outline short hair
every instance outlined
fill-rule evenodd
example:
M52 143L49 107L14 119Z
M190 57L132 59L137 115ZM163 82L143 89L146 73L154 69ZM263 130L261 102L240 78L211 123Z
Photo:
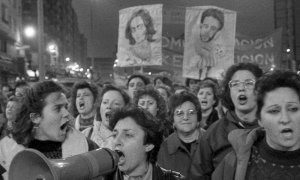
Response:
M128 39L130 45L134 45L136 43L133 37L132 36L131 28L130 26L133 19L137 17L141 17L146 28L146 37L147 41L151 42L155 41L153 38L153 36L156 32L154 28L153 21L151 17L149 12L145 9L141 9L133 13L131 17L127 23L126 27L125 34L126 39Z
M221 30L223 28L224 24L224 14L221 10L213 8L208 8L210 9L206 9L202 14L200 22L203 23L205 18L208 17L212 17L218 20L220 25L219 29L217 30Z
M143 81L145 85L148 85L150 82L149 78L141 74L135 74L131 75L128 79L127 84L127 88L128 86L130 81L135 78L139 78Z
M100 98L100 104L102 101L103 97L106 92L111 91L116 91L120 93L124 101L125 105L125 106L129 104L130 102L130 98L129 96L124 90L113 85L107 84L109 85L104 86L104 87L101 93Z
M155 146L154 147L151 151L147 153L147 161L152 163L156 163L157 159L158 152L160 148L160 146L163 140L163 133L161 128L161 124L152 114L145 110L141 108L133 106L128 106L123 108L122 108L115 111L116 112L112 114L112 117L109 124L111 129L112 130L113 130L118 122L123 119L129 117L131 117L135 122L137 124L142 128L145 134L144 139L144 145L147 144L152 144Z
M71 90L71 105L70 110L71 114L75 117L79 114L77 109L76 104L77 91L80 89L85 89L85 88L89 89L92 93L94 100L94 104L97 101L98 97L98 89L97 85L88 82L84 80L83 80L74 84Z
M200 82L200 84L197 90L197 94L199 93L200 89L207 88L211 88L213 92L214 100L216 101L213 105L214 108L218 106L219 100L219 88L218 84L215 83L215 81L209 80L202 80L204 81Z
M276 71L270 73L263 76L258 80L256 84L255 89L257 93L257 110L256 114L259 119L261 118L260 115L262 108L263 107L265 102L264 100L268 93L278 88L283 87L294 89L298 96L299 101L300 99L300 76L293 72L276 70Z
M172 79L171 81L168 77L162 76L157 76L159 77L155 77L153 83L154 81L154 86L155 84L156 86L157 80L161 80L163 83L171 88L173 88L173 84Z
M250 63L239 63L231 66L230 66L225 75L224 79L222 83L222 90L221 94L222 104L223 105L229 110L234 110L235 108L233 102L231 98L230 91L228 84L231 80L232 76L238 71L242 70L246 70L252 73L255 77L257 79L261 77L263 73L262 69L256 64Z
M156 90L160 89L164 89L166 91L168 99L173 93L167 86L160 85L155 87Z
M31 120L30 115L32 113L34 113L42 115L43 108L44 108L46 104L45 100L48 96L49 94L53 93L60 92L65 94L66 92L64 88L59 84L55 82L51 81L42 81L44 82L39 82L35 84L28 90L23 103L20 111L17 115L16 121L13 127L12 135L18 144L21 144L27 147L34 137L34 124Z
M172 122L174 122L174 117L175 109L179 106L186 102L190 102L194 105L197 112L197 118L199 122L201 121L202 117L201 107L197 97L193 94L193 93L184 91L178 94L174 94L170 97L169 102L169 117Z
M145 88L138 90L134 97L134 104L138 106L138 102L141 97L145 95L148 95L155 99L156 103L157 103L157 107L158 109L156 118L157 118L162 121L166 121L167 119L167 106L165 101L161 95L160 95L158 91L151 86L146 86Z
M185 84L187 88L188 86L189 88L189 85L192 80L198 82L202 81L198 79L186 78Z

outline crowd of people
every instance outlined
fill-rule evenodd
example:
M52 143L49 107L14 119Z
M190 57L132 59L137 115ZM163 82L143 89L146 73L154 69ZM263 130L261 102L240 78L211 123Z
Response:
M187 79L186 84L175 84L168 77L160 76L152 80L141 74L134 74L129 77L126 88L117 86L113 84L107 84L102 87L87 81L76 82L70 92L66 92L65 88L59 83L51 81L38 82L30 85L24 82L17 83L14 89L6 85L2 85L0 127L1 132L0 149L0 171L2 179L8 179L9 166L17 153L27 148L36 149L50 159L57 159L64 158L94 150L98 148L108 148L116 152L119 156L118 167L114 172L103 176L105 180L174 180L178 179L195 180L235 180L278 179L291 180L300 178L300 76L294 72L279 70L264 73L257 64L247 63L238 63L229 67L225 74L224 79L218 80L208 77L202 80Z

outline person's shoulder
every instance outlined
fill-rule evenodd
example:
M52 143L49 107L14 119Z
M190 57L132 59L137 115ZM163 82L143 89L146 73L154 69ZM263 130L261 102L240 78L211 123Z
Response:
M223 118L220 119L211 124L208 129L207 129L205 134L204 137L207 138L211 136L215 136L215 134L218 130L219 131L224 128L224 123L225 119Z
M87 142L88 146L88 151L91 151L99 148L99 147L95 142L90 139L91 138L86 137Z

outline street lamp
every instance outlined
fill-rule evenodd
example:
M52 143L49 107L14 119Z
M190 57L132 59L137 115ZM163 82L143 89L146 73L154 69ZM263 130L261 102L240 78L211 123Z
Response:
M32 26L28 26L24 28L24 33L26 37L31 38L35 37L36 33L36 28Z

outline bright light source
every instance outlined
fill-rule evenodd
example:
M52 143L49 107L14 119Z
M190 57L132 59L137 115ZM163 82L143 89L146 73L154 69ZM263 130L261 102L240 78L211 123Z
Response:
M49 44L48 47L48 51L51 53L56 53L57 51L57 45L55 44Z
M147 74L151 75L153 73L150 72Z
M288 47L286 50L287 54L288 53L291 51Z
M35 77L35 72L29 69L26 71L26 72L29 77Z
M66 57L65 60L66 62L70 61L70 57Z
M78 69L81 71L79 72L83 72L83 68Z
M118 64L114 64L113 67L116 67L117 65Z
M32 26L27 26L26 28L25 26L24 32L25 36L29 38L31 38L35 36L36 34L36 29Z

